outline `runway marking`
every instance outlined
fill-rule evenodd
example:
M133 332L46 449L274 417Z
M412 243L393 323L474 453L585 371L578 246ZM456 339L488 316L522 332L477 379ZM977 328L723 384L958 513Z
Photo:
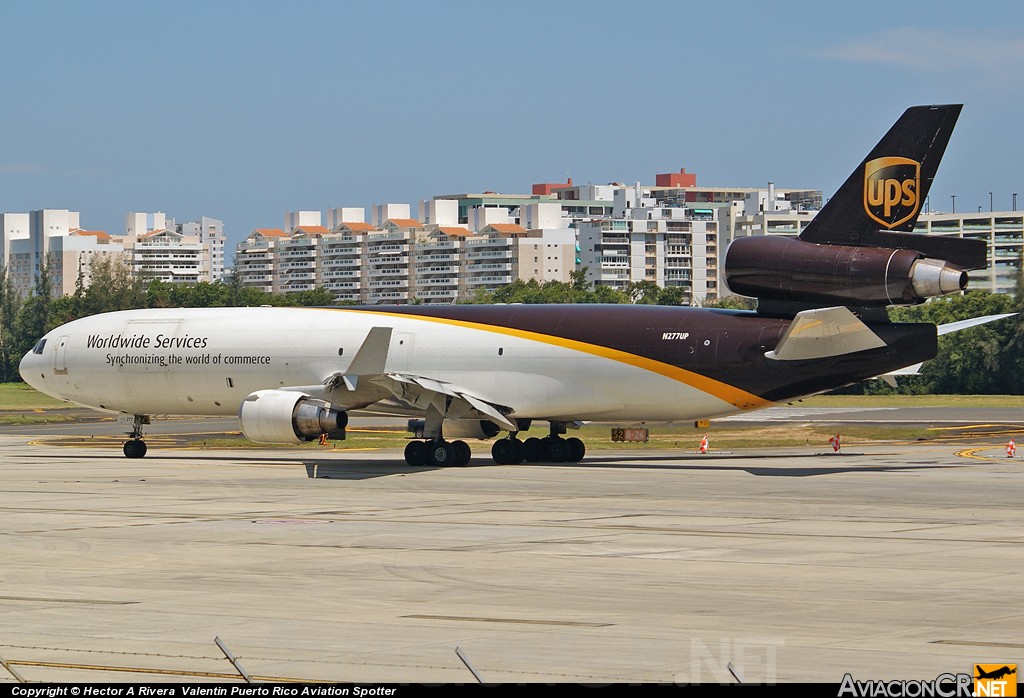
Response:
M243 682L243 678L237 673L203 672L199 671L165 669L141 667L128 667L105 665L67 663L61 662L48 662L24 660L8 660L8 664L18 666L63 669L107 672L181 676L199 678L210 678ZM254 675L250 677L255 681L265 682L300 683L330 683L334 682L321 679L315 679Z
M101 600L79 599L69 599L38 597L0 596L0 601L15 601L76 604L105 605L131 605L141 603L136 601L115 601Z
M1014 459L1004 456L986 456L974 455L980 451L985 451L998 450L1002 449L1002 445L990 445L965 449L955 453L956 456L966 458L984 461L996 461L998 462L1013 461Z
M604 623L569 621L559 621L528 619L457 616L418 614L401 616L402 618L436 620L496 623L525 624L546 625L574 627L611 627L612 623Z
M994 642L964 641L954 640L934 640L930 644L943 644L964 646L977 647L994 647L1018 649L1024 648L1024 644L1018 643Z

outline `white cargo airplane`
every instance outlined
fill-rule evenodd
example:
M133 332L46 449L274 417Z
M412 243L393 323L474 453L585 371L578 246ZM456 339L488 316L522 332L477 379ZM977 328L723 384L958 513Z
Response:
M657 306L567 305L436 305L395 307L154 309L114 312L76 320L50 331L21 362L22 378L42 392L79 405L121 414L132 427L123 452L132 459L146 454L142 428L158 415L239 415L243 434L257 442L300 443L326 434L343 438L349 412L358 410L425 418L424 440L410 441L404 456L411 465L464 465L472 455L462 438L509 434L493 443L492 456L497 463L581 461L585 444L563 434L583 420L666 421L709 418L762 407L859 381L934 357L936 349L935 325L889 323L885 306L912 303L966 288L966 270L985 266L985 242L910 234L960 110L959 104L908 109L798 239L756 237L737 240L729 249L724 272L733 291L759 298L757 312ZM549 422L545 438L517 438L535 422Z

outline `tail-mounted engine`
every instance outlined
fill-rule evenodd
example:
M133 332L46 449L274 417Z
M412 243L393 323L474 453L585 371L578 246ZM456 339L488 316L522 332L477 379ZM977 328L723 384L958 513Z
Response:
M347 412L338 409L328 402L316 399L299 392L272 390L262 390L250 394L242 403L239 415L243 434L251 441L266 443L302 443L312 440L326 433L336 439L343 439L348 419Z
M929 298L965 290L969 276L960 266L941 259L930 258L915 250L814 243L792 238L776 237L750 237L735 240L728 249L725 262L725 275L728 286L734 293L774 301L790 301L820 305L845 305L863 307L917 304Z

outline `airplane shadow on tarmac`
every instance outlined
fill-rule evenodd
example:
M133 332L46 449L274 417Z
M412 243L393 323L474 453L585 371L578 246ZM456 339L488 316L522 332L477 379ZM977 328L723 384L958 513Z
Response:
M447 468L451 470L462 470L467 468L520 467L569 468L580 469L609 468L624 468L642 470L742 471L758 477L806 477L852 473L877 472L882 473L960 467L934 464L910 465L854 465L842 466L835 463L810 465L806 467L759 467L755 465L726 465L728 461L745 460L768 461L783 458L790 460L798 458L837 458L831 455L808 454L779 456L768 455L718 456L699 456L701 460L716 460L723 464L701 464L682 462L686 457L658 455L631 456L627 458L589 458L579 463L557 463L523 464L519 466L497 466L482 459L461 468ZM414 467L403 464L386 465L381 463L370 464L330 460L304 461L308 478L344 479L349 480L398 474L405 475L438 468Z
M517 466L495 466L489 459L479 458L462 468L446 468L455 472L469 468L530 467L587 469L604 468L624 468L638 470L716 471L742 471L758 477L802 477L873 472L883 473L963 467L959 465L917 464L887 465L841 465L836 461L845 457L862 455L802 454L775 455L771 454L730 455L666 455L644 454L625 457L598 456L590 457L579 463L558 463L524 464ZM410 466L400 459L393 461L361 461L353 454L340 457L348 459L326 458L311 459L276 456L232 456L230 455L202 455L199 460L226 462L244 467L246 463L287 466L297 460L302 464L308 479L359 480L391 476L405 476L439 468ZM154 471L160 467L159 461L177 461L185 465L196 463L196 455L179 452L157 452L143 461L137 461L143 474L149 466ZM732 464L738 461L770 462L782 459L789 460L814 458L817 462L806 467L765 466ZM79 459L96 459L95 454L68 454L62 458ZM40 458L50 460L41 454Z

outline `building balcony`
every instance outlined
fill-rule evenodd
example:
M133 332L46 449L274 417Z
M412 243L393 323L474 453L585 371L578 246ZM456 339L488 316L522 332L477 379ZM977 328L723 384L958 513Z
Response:
M332 280L328 281L325 281L324 286L330 291L336 292L339 291L357 291L362 286L356 281L345 281Z
M362 274L361 270L357 268L349 268L347 269L343 268L341 269L328 269L323 271L322 274L325 278L359 278Z
M418 252L428 252L446 250L454 251L456 248L456 243L453 241L446 241L444 242L426 242L416 243L415 247Z
M357 258L324 258L321 263L324 268L348 268L361 266L361 260Z
M408 288L409 285L407 280L395 279L393 280L387 279L381 280L370 280L367 285L368 288Z
M460 270L460 266L456 265L445 265L441 266L417 267L415 270L416 276L445 275L457 275Z
M410 277L410 270L408 266L390 267L379 267L372 264L369 271L369 275L373 276Z
M511 248L507 247L505 248L474 251L470 251L465 256L465 260L470 261L484 259L507 258L514 256Z
M449 278L441 278L419 279L417 281L417 287L457 287L459 284L459 280L456 276Z
M454 300L457 298L458 294L457 290L428 290L430 291L417 292L416 296L421 299L442 300Z
M503 263L482 263L468 266L466 270L468 273L475 274L485 272L503 271L507 272L511 272L513 268L513 264L510 262L505 262Z
M473 286L484 285L503 285L512 283L513 280L511 275L489 275L485 276L472 276L467 279L467 285Z
M367 300L369 304L386 304L408 302L410 295L408 292L386 292L370 293Z
M411 242L411 238L410 234L406 232L395 231L393 232L386 232L372 233L367 236L368 243L372 246L376 246L384 243L396 241L407 242Z

